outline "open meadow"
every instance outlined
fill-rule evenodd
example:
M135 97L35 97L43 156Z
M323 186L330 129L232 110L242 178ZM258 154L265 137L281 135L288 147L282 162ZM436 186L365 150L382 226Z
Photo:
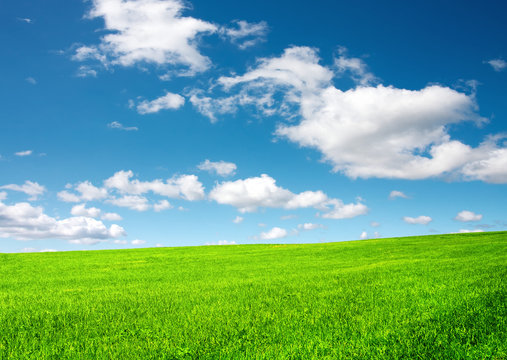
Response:
M507 284L507 232L442 235L300 245L249 245L135 249L123 250L18 254L0 254L0 359L354 359L507 359Z

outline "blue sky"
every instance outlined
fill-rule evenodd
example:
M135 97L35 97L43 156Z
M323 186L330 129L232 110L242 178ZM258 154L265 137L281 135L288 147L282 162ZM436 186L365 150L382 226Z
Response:
M328 242L369 238L472 231L494 231L507 229L507 104L507 8L502 1L412 1L310 2L294 1L219 2L166 0L6 1L0 3L1 76L0 139L0 252L98 249L216 244Z

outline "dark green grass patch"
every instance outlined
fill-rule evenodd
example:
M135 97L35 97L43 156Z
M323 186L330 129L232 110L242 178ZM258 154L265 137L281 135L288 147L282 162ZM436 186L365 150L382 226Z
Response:
M247 245L24 254L0 254L0 359L507 359L506 317L507 232L492 233L431 236L306 245Z

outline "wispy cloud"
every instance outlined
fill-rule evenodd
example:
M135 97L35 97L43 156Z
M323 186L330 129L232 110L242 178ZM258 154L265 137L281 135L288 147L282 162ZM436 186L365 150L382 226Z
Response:
M16 156L23 157L32 155L33 151L31 150L23 150L25 151L20 151L15 153Z
M136 131L139 129L136 127L125 127L124 125L117 121L114 121L106 125L111 129L115 129L127 131Z
M502 71L507 68L507 63L505 60L498 58L500 59L494 59L487 61L484 62L488 64L494 69L494 70L498 72Z
M234 175L237 168L236 164L231 162L227 162L223 161L213 162L207 159L203 162L197 166L198 169L215 173L220 176L224 177Z

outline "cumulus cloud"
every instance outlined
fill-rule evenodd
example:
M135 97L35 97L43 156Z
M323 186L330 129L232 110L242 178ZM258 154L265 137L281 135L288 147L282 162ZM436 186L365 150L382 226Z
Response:
M458 221L465 222L476 221L480 221L483 217L483 215L481 214L475 214L474 212L466 210L462 210L464 211L459 212L454 219Z
M162 110L173 109L177 109L184 105L185 99L181 95L172 93L167 91L166 94L160 97L150 101L145 100L137 104L136 109L139 114L147 114L156 113Z
M317 149L336 172L340 172L351 178L372 178L422 179L445 176L454 179L477 180L499 183L507 183L507 150L501 141L505 136L499 135L490 137L482 144L475 148L451 137L449 130L456 123L471 122L477 125L485 123L486 119L478 116L474 93L468 94L440 85L430 85L418 90L399 89L393 86L375 85L362 61L341 54L335 61L334 69L321 65L317 51L311 48L294 46L285 50L281 56L259 59L255 66L242 75L222 77L217 80L219 87L226 95L215 99L194 92L195 98L192 102L200 112L212 119L221 113L233 113L241 106L252 106L264 115L279 115L291 121L279 124L275 132L277 136L305 147ZM332 79L349 73L358 85L343 91L332 84Z
M273 227L272 229L267 232L262 232L260 235L260 239L265 240L271 240L284 238L288 236L288 232L285 229L277 227Z
M15 152L15 155L21 157L28 156L32 155L33 151L31 150L25 150L23 151Z
M240 216L236 216L236 217L233 221L233 223L238 224L242 222L243 222L244 218Z
M112 129L115 129L127 131L136 131L139 129L136 127L127 127L117 121L110 122L107 126Z
M27 180L23 185L11 184L0 186L0 189L3 189L15 191L22 192L30 196L29 200L35 200L46 191L46 188L36 182L32 182Z
M394 190L390 192L389 199L394 200L394 199L400 197L398 198L403 198L408 199L408 196L403 193L403 192L395 190Z
M501 59L491 59L493 60L486 61L494 70L498 72L503 71L506 67L507 69L507 63L505 60Z
M115 224L111 225L108 229L101 221L89 217L79 216L59 220L45 214L42 207L35 207L28 203L24 202L7 205L0 201L0 237L5 238L13 238L19 240L56 239L61 239L66 240L72 243L91 244L113 238L117 238L126 235L125 230L121 227Z
M82 216L86 217L97 218L100 216L101 210L97 208L94 207L88 208L85 207L85 204L80 204L72 207L71 212L72 215L77 216Z
M241 49L245 49L256 45L264 41L268 31L268 27L266 22L262 21L257 23L250 23L243 20L234 21L235 26L231 27L222 27L220 30L221 34L227 38L229 38L233 44L237 45Z
M102 36L98 45L80 46L72 58L77 61L92 60L98 60L107 66L113 65L126 66L149 63L159 66L175 68L186 74L191 73L201 72L209 68L210 60L198 51L198 40L200 35L214 33L219 29L213 24L196 18L183 16L183 12L186 8L185 2L181 0L93 0L87 18L103 18L106 34Z
M366 231L363 231L360 236L360 239L368 239L368 235Z
M408 217L407 216L403 217L403 219L406 223L411 224L419 224L426 225L432 221L432 218L428 216L419 216L415 218L413 217Z
M141 195L150 192L163 196L174 198L182 198L191 201L204 199L204 188L202 184L195 175L183 175L166 180L165 182L160 179L149 181L142 181L135 179L131 179L134 175L131 170L127 171L117 171L112 177L105 180L104 184L106 188L116 190L122 194L135 195Z
M305 191L297 194L276 185L276 180L263 173L260 177L254 177L232 181L227 181L216 185L209 194L209 198L221 204L226 204L234 206L242 213L255 211L260 207L293 209L313 207L327 212L321 216L325 218L341 219L354 217L366 213L367 207L362 204L343 204L342 200L334 199L330 199L321 191Z
M198 169L206 171L213 172L220 176L224 177L234 175L237 168L236 164L230 162L220 161L216 162L212 162L207 159L198 165Z
M332 219L344 219L353 218L358 216L367 214L369 210L368 207L360 202L355 203L345 204L340 200L336 199L331 199L327 204L332 206L330 211L321 215L323 218Z

